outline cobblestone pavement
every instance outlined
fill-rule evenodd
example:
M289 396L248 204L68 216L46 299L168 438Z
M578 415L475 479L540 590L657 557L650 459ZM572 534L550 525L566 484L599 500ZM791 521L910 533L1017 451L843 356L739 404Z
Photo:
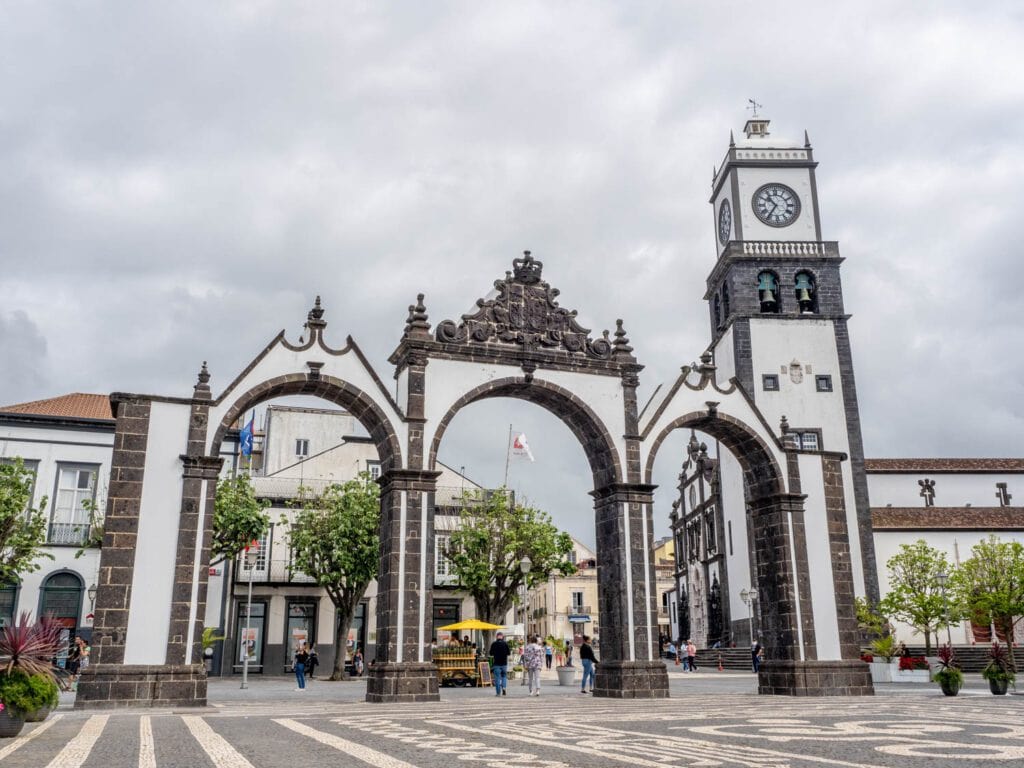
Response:
M642 766L646 768L737 766L768 768L819 766L932 768L949 765L994 766L1021 765L1024 760L1024 697L994 697L976 686L954 698L943 697L934 686L917 686L862 699L804 699L759 697L745 691L752 684L749 675L672 676L672 699L660 701L615 701L578 694L578 690L548 685L540 697L529 697L516 684L500 699L489 689L444 690L441 703L391 706L363 703L363 682L314 683L307 692L292 691L284 679L259 681L239 693L236 680L215 681L210 687L213 706L199 710L113 712L60 710L42 724L27 726L19 738L0 741L0 767L5 768L257 768L333 765L362 768L429 768L462 765L495 768L536 766L546 768Z

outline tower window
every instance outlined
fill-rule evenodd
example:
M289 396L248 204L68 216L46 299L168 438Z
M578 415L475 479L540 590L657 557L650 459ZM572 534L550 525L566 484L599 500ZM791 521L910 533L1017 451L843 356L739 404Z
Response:
M730 313L730 302L728 286L727 284L723 284L722 289L722 300L723 320L727 320Z
M785 435L791 442L791 446L799 450L808 451L814 451L823 450L820 430L816 429L790 428Z
M779 391L779 376L775 374L763 374L762 377L763 391Z
M819 392L833 392L832 379L830 375L815 375L816 390Z
M812 314L818 312L816 286L814 278L809 272L802 271L795 274L795 293L798 306L801 313L806 314Z
M777 313L781 312L781 305L780 296L778 288L778 278L773 272L765 271L758 274L758 295L761 313Z
M296 439L295 446L295 453L296 457L307 457L309 454L309 439Z

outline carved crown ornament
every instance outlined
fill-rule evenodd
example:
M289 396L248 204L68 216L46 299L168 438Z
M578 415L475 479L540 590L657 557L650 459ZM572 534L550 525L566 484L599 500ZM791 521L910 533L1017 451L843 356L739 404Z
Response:
M513 262L513 269L493 284L498 294L493 298L477 300L477 311L463 315L460 321L446 320L437 325L435 339L443 344L472 345L502 345L517 346L526 351L557 351L585 359L605 361L627 357L633 362L632 351L620 323L616 341L612 341L607 330L597 339L592 338L590 329L582 327L576 320L577 312L560 307L556 299L560 292L542 279L543 263L533 258L528 250Z

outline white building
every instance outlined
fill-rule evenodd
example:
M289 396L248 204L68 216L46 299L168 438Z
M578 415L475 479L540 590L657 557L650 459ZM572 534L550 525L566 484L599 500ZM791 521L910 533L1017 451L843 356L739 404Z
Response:
M99 549L82 547L91 535L89 503L97 503L102 511L109 473L114 433L114 424L107 396L75 393L59 397L0 408L0 461L9 461L19 456L36 474L32 507L42 506L47 518L45 556L38 560L39 570L24 575L20 583L0 588L0 625L8 624L24 611L32 616L51 615L66 628L66 638L68 642L77 634L88 640L91 633L93 603L98 579Z

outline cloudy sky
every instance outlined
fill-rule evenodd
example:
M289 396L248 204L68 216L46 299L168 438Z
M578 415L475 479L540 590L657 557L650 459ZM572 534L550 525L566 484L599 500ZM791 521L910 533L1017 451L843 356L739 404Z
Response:
M200 361L208 359L218 392L282 326L296 337L314 294L322 294L332 339L354 336L385 378L411 299L423 290L432 322L464 312L526 247L545 263L545 276L595 331L624 318L642 364L643 395L701 353L710 338L702 285L715 260L709 178L754 96L780 136L810 135L815 148L825 237L840 241L867 456L1021 456L1024 449L1024 282L1022 238L1013 229L1024 207L1024 5L992 2L735 3L601 2L433 3L4 3L0 28L0 404L80 391L188 394ZM587 542L594 539L585 458L558 419L527 404L499 401L474 405L452 423L441 456L486 485L501 482L508 422L527 432L538 462L513 469L513 484ZM672 486L678 459L662 450L656 481ZM661 491L660 530L670 497Z

